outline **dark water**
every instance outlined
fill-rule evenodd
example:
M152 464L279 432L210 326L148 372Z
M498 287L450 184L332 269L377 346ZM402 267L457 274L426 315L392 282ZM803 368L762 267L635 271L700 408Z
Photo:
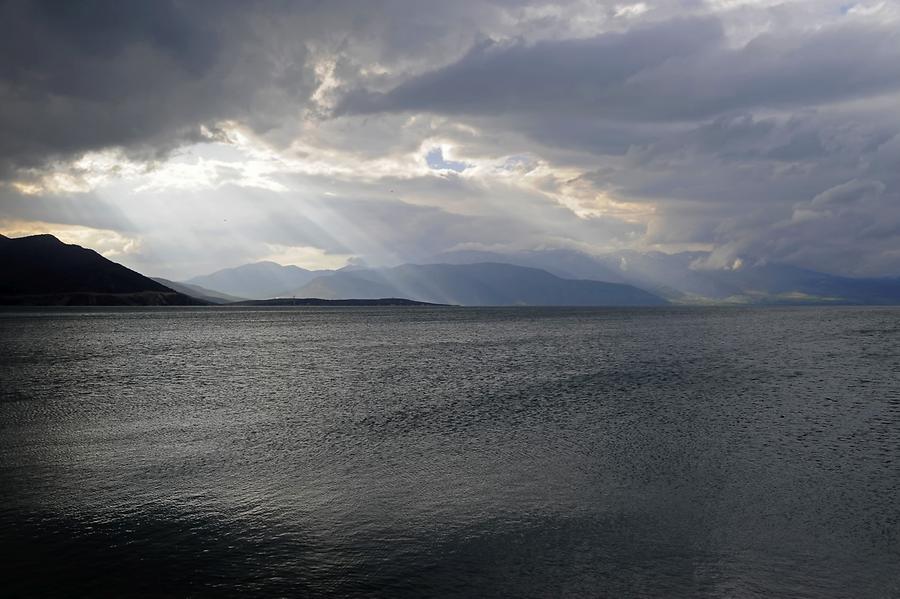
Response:
M83 311L0 313L0 540L3 596L87 595L638 597L900 597L900 310L871 308L563 310L551 309L356 309Z

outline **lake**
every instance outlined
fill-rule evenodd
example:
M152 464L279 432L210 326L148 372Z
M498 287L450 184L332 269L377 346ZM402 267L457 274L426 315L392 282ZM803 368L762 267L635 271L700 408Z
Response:
M0 312L0 537L4 596L85 596L618 597L900 597L900 308L802 308L676 307L631 309L476 308L68 309Z

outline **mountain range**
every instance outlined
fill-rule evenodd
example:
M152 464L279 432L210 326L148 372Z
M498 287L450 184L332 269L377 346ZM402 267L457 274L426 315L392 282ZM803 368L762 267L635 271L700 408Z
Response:
M900 278L850 278L809 270L790 265L748 260L736 267L715 269L703 267L710 255L705 252L666 253L625 251L594 256L571 250L552 249L505 253L467 250L444 253L432 257L427 264L407 264L392 268L346 268L335 271L313 271L267 262L247 265L188 280L242 297L315 297L335 299L387 297L399 296L423 301L469 305L553 304L572 305L588 301L592 305L612 305L620 302L629 305L651 301L634 289L675 304L900 304ZM606 287L603 294L591 298L580 294L586 289L583 282L616 284L621 287Z
M851 278L814 271L785 264L748 260L731 268L707 268L703 266L709 254L705 252L686 252L674 254L626 251L594 256L571 250L544 250L507 253L476 251L449 252L433 257L435 261L454 264L467 264L496 261L543 269L560 277L617 282L635 286L665 298L671 302L686 304L805 304L814 303L837 304L900 304L900 278Z
M338 270L311 270L269 262L247 264L178 282L160 278L152 279L109 260L91 250L63 243L49 234L12 239L0 235L0 304L77 305L206 305L277 299L361 300L405 300L439 304L484 305L634 306L671 303L688 304L900 304L900 278L846 278L787 265L759 261L733 264L732 268L706 269L707 252L686 252L677 254L620 252L596 256L569 250L540 250L505 253L467 250L438 254L427 264L405 264L389 268L346 267Z
M337 299L349 298L404 297L426 302L465 305L498 305L614 306L659 305L666 303L662 298L630 285L597 281L564 279L543 270L501 263L403 265L392 268L344 271L318 277L291 293L292 296Z
M322 274L331 274L332 271L312 271L291 265L285 266L269 261L263 261L217 271L213 273L188 279L184 283L223 293L227 295L247 299L268 299L283 295L290 291L301 287Z

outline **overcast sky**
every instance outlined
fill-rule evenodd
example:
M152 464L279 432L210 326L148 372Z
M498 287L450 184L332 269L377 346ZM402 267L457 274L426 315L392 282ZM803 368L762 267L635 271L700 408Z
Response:
M713 250L705 268L731 268L737 259L780 261L840 274L900 276L900 2L852 0L472 1L403 0L228 2L109 1L0 1L0 232L14 236L44 231L87 246L146 274L182 278L264 258L309 267L337 267L358 259L377 265L423 260L446 250L572 248L595 254L627 248L664 251Z

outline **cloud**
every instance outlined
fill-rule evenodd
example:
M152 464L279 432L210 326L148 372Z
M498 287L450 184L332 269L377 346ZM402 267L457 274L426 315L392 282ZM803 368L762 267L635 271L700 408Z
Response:
M769 1L467 0L424 5L416 0L253 3L162 0L139 4L98 0L75 3L0 1L0 219L49 227L83 227L141 240L121 258L141 270L177 278L270 256L324 263L362 259L372 264L419 260L456 248L526 249L564 247L590 251L711 248L710 266L773 259L844 274L900 274L897 209L900 175L900 10L891 3L830 0Z
M172 0L135 4L101 0L73 3L48 1L3 3L0 9L0 175L15 168L42 167L47 161L117 146L144 158L158 157L176 146L211 138L217 121L237 118L261 129L269 126L308 99L315 89L315 78L307 62L307 47L278 39L280 55L272 53L268 27L278 15L244 13L238 3L185 3Z
M455 114L490 114L506 112L559 111L589 111L593 114L614 116L624 106L615 98L635 75L680 56L691 55L722 41L722 29L715 19L688 19L667 22L622 33L613 32L587 39L542 41L532 44L523 43L499 44L487 41L475 46L458 62L437 70L414 77L384 94L374 94L363 91L348 95L339 106L338 113L362 113L392 111L421 111Z
M831 264L834 271L873 275L896 269L900 258L896 249L900 246L900 194L895 190L890 191L882 181L854 179L829 188L807 201L797 203L790 217L757 234L746 253L769 256L773 259L804 265Z
M445 114L575 113L590 120L620 118L636 120L701 119L736 110L821 105L900 89L900 31L892 24L854 23L801 32L789 31L760 35L738 49L727 45L722 23L714 17L668 20L621 32L609 32L587 39L501 44L486 42L478 45L456 63L412 78L384 93L372 93L362 90L349 94L339 106L339 113L421 111Z

